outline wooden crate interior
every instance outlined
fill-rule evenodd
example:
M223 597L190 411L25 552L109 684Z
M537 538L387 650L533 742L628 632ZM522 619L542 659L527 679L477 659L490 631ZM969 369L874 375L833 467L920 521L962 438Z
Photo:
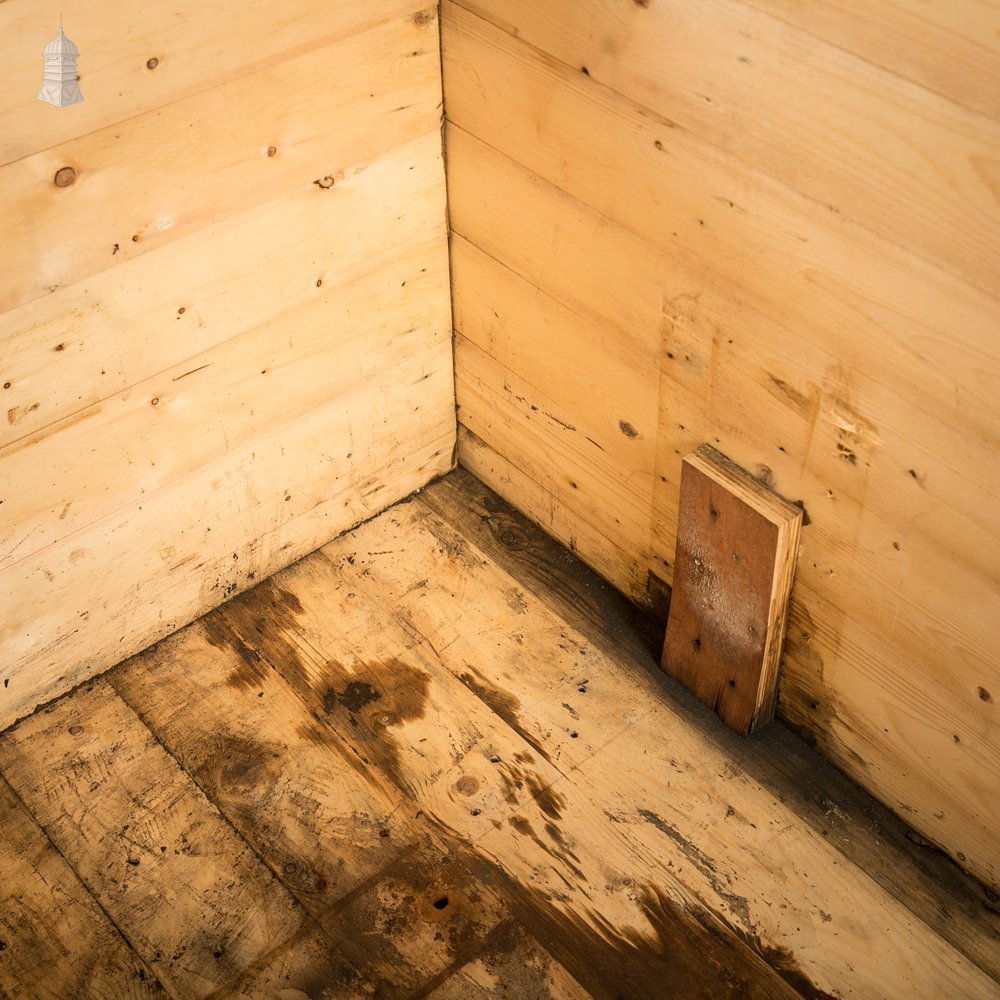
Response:
M1000 8L988 2L728 0L360 0L356 4L176 3L146 10L117 0L0 2L5 69L0 118L0 780L9 889L0 890L0 996L35 996L24 978L49 964L63 995L502 997L646 996L676 975L674 996L1000 996L1000 658ZM804 511L774 726L740 742L655 669L673 574L682 458L707 443ZM171 838L228 859L203 885L219 942L195 935L195 896L178 895L172 922L150 908L198 867L154 871L128 852L118 818L155 792ZM80 103L60 108L37 100L44 48L61 18L79 53ZM441 913L404 906L406 884L436 891ZM66 905L62 929L40 930L54 891ZM38 933L28 967L10 941ZM101 803L76 809L88 780ZM121 897L131 878L147 906Z

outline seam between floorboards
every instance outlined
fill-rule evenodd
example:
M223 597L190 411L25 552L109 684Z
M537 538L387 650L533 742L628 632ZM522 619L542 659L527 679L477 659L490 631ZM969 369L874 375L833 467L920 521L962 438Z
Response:
M29 807L17 789L6 776L2 764L0 764L0 776L22 808L42 834L49 845L63 861L74 878L127 948L151 978L151 983L157 985L173 1000L186 1000L173 992L163 982L140 952L83 879L74 866L52 839L44 826Z

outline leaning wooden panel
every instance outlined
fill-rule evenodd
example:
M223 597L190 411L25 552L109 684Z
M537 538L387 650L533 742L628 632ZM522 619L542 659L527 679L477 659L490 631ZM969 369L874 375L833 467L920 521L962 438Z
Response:
M687 686L701 701L713 708L727 725L746 735L772 719L777 696L777 680L802 513L708 445L684 459L672 595L662 659L663 668Z

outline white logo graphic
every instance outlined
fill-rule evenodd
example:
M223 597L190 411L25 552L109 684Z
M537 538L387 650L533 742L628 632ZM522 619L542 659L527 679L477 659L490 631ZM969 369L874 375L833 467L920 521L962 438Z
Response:
M46 45L43 52L44 60L44 76L42 85L37 96L39 100L61 107L80 102L83 98L78 84L76 61L79 55L78 47L64 35L61 16L59 34Z

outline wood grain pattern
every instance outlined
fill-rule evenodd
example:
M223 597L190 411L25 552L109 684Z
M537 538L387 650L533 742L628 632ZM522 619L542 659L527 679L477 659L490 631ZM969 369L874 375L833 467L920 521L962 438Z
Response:
M21 716L43 700L120 661L266 575L269 569L295 561L346 527L364 519L451 467L454 435L450 347L446 343L390 368L377 379L317 408L296 423L270 431L142 501L45 550L30 574L7 573L2 600L9 616L3 627L4 644L10 651L3 670L4 722ZM119 553L114 574L106 575L108 550ZM422 404L413 403L413 386L420 388ZM98 595L92 589L97 577L104 581Z
M226 1L209 4L181 0L168 10L124 8L119 0L63 0L24 6L10 3L0 8L0 31L7 45L6 72L10 85L0 97L0 118L5 126L0 137L0 165L144 113L309 50L320 48L384 19L423 9L418 0L367 0L361 9L337 5L319 11L307 3L288 3L278 12L265 0L249 0L240 5L238 18ZM57 31L61 11L67 34L82 51L78 64L85 100L70 113L60 114L32 100L40 82L42 49Z
M252 968L254 983L245 993L258 996L282 988L285 972L283 952L295 948L298 981L309 977L311 964L327 962L332 943L321 936L256 858L107 683L100 681L35 717L2 738L3 774L31 809L51 840L172 996L206 997Z
M150 967L162 972L171 995L355 997L595 998L682 996L792 997L1000 996L996 958L1000 927L976 886L943 858L925 864L897 820L874 826L864 796L787 736L766 748L737 737L659 672L633 608L469 476L457 476L431 486L0 736L0 764L52 841ZM54 911L58 897L38 891L39 919ZM812 808L795 768L818 798Z
M723 0L707 5L676 0L646 5L608 0L583 6L565 0L542 7L527 0L465 0L461 6L503 27L593 82L610 88L815 201L995 294L1000 290L995 271L987 262L998 254L996 152L1000 139L1000 121L976 114L738 0ZM963 0L961 7L977 6L977 0Z
M0 315L0 337L5 345L1 371L7 420L0 420L0 449L20 439L55 431L61 421L115 399L132 387L228 344L230 351L244 333L262 337L272 324L290 324L307 335L325 323L324 311L350 300L350 283L373 279L388 264L435 254L441 214L439 163L420 154L433 145L425 136L408 145L408 152L382 154L361 171L341 179L335 193L304 187L212 226L209 234L195 233L87 279L85 290L72 285ZM404 213L414 237L401 241L393 225ZM441 276L439 253L433 275Z
M247 208L330 177L330 184L395 145L426 133L437 125L440 69L435 21L418 26L409 15L229 82L189 98L0 167L0 179L6 191L2 223L11 245L0 262L0 308L4 310L85 278ZM51 183L55 172L67 163L77 170L77 182L62 190Z
M664 669L713 709L727 725L746 736L771 720L777 699L778 671L788 614L788 602L797 555L802 512L706 444L685 458L682 467L675 567L668 620L661 662Z
M998 121L1000 116L1000 13L991 0L967 0L959 5L946 0L917 4L903 0L873 0L862 5L837 1L821 5L805 5L792 0L750 0L752 5L871 62Z
M563 875L560 891L584 928L591 911L574 868L582 869L593 894L590 863L621 870L622 839L641 847L641 868L660 886L679 875L685 897L703 902L767 956L787 948L804 976L819 989L889 997L898 995L899 976L930 997L960 976L969 991L989 996L993 986L962 958L928 939L921 945L902 942L917 930L907 911L892 895L869 882L845 884L837 855L820 834L788 813L774 796L727 763L716 732L700 733L667 704L654 674L638 674L588 642L435 515L419 500L392 510L323 548L326 557L336 556L346 585L396 609L413 631L439 652L442 664L509 717L559 766L553 822L564 838L552 837L561 848L548 863ZM515 838L493 826L478 842L515 874L538 849L530 836ZM874 945L856 916L878 914L878 925L896 928ZM798 881L807 871L812 889L807 900L782 887ZM724 832L729 822L741 824L740 846L732 855ZM698 854L708 829L718 830L720 840ZM544 673L532 666L539 649L550 664ZM539 824L521 805L519 812L536 830ZM400 539L406 538L407 560L399 559ZM886 963L893 968L891 981L883 978ZM713 776L729 776L716 790ZM924 950L935 952L933 971ZM815 906L832 918L818 918ZM780 897L785 911L770 902ZM773 836L781 829L780 848Z
M130 948L84 888L65 859L56 850L5 780L0 776L0 819L5 835L0 843L0 863L4 873L0 904L0 995L11 998L30 996L42 1000L136 1000L164 996L164 991L148 966Z
M801 50L823 54L792 102L771 101L742 81L770 62L715 66L716 89L684 90L724 50L789 40L784 27L748 7L598 4L570 11L485 3L446 4L444 32L450 215L453 226L462 459L638 601L647 603L646 578L672 579L681 456L707 440L805 506L808 517L789 633L781 708L843 768L979 876L997 885L994 785L1000 772L995 722L997 667L990 624L1000 613L1000 538L989 515L1000 487L996 460L997 300L971 271L852 211L846 200L821 199L790 175L830 151L791 127L781 141L791 145L779 168L735 122L814 108L817 122L833 110L809 89L841 56L816 38ZM952 114L938 95L897 79L868 110L886 114L890 94L916 146L935 132L925 115ZM941 137L936 154L960 173L969 165L960 145ZM620 419L638 433L603 454ZM897 223L920 199L902 191L882 199L877 211L909 196ZM614 394L592 389L603 355ZM946 171L936 175L941 197L959 196ZM842 149L846 177L865 161ZM562 424L547 427L531 407L557 415ZM852 85L867 86L876 70L869 64ZM675 39L685 47L678 59L662 58ZM727 98L712 110L696 93ZM901 18L923 16L911 4L900 4ZM851 196L857 206L870 199L856 185ZM549 366L566 357L558 380Z
M11 241L0 263L0 424L0 591L2 595L0 726L148 644L447 469L453 461L454 424L444 180L440 136L440 61L436 12L413 4L379 0L304 20L296 9L275 13L226 1L204 10L185 7L103 40L77 34L76 43L93 54L94 88L76 115L37 130L36 146L23 146L30 114L10 113L2 214ZM92 26L131 23L118 4L103 0L92 10L66 10ZM19 39L33 30L31 19L5 6L0 18ZM51 177L63 164L74 167L74 183L58 188ZM157 38L163 47L135 63L131 61ZM222 41L216 33L232 20L241 24Z
M740 770L763 787L914 914L993 978L1000 981L1000 914L990 893L898 818L791 733L780 719L748 741L719 727L713 715L692 710L693 699L674 685L654 684L659 696L681 712L696 731L739 761ZM613 661L628 665L630 689L644 673L657 678L665 617L650 617L586 567L580 560L461 467L422 490L419 500L582 636L589 647L600 649Z
M314 712L293 662L286 657L272 662L231 628L226 619L238 611L223 608L112 672L109 683L139 711L145 722L293 896L337 944L347 994L410 997L426 982L442 977L480 951L487 933L509 915L500 897L486 886L473 886L475 878L404 809L391 786L384 791L373 759L363 765L348 740L354 735L350 726L338 733L327 727L327 711ZM264 584L239 603L246 616L265 614L275 629L296 630L296 594ZM365 717L363 681L354 681L345 698L353 703L355 721ZM376 710L386 707L381 692Z

